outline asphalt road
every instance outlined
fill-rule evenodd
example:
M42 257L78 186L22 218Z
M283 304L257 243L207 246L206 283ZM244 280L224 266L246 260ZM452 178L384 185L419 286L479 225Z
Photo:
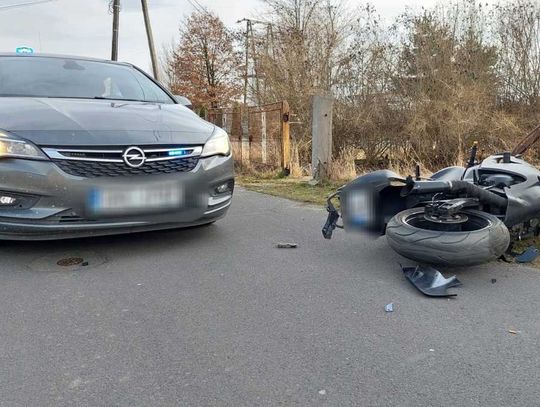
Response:
M39 243L3 242L0 247L0 406L233 406L540 406L540 314L540 270L497 263L456 271L464 286L455 290L459 295L455 300L423 298L401 275L397 262L403 260L389 250L384 239L371 241L337 232L333 241L324 241L319 231L326 215L322 210L280 199L239 190L228 216L211 227L92 239ZM85 267L59 267L55 261L70 256L82 256L90 263ZM276 249L276 242L298 242L298 249ZM385 314L384 305L393 301L396 311Z

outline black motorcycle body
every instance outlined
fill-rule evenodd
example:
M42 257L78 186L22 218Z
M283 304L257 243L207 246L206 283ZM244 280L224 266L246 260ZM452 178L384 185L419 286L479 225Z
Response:
M469 167L449 167L436 172L427 179L422 179L417 171L416 177L403 177L388 170L377 171L361 176L338 190L328 201L329 218L323 230L324 238L330 238L340 215L343 220L342 227L346 229L387 235L388 242L395 251L406 257L423 263L452 266L463 266L483 263L499 257L508 249L512 234L518 237L534 229L538 233L537 219L540 215L540 171L519 157L506 153L491 156L476 164L472 155ZM340 201L340 212L336 210L332 201L336 196Z

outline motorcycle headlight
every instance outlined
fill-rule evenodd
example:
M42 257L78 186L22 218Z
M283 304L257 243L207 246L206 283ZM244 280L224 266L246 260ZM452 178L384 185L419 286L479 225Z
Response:
M216 128L212 136L206 143L203 149L201 156L206 157L217 155L229 156L231 149L229 138L226 132L220 128Z
M0 158L16 158L39 159L48 160L47 156L36 146L25 140L17 138L2 131L0 131Z

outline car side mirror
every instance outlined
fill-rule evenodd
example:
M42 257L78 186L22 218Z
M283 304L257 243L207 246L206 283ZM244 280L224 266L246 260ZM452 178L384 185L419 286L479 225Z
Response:
M191 101L187 98L183 96L179 95L174 95L174 97L177 103L182 105L192 110L193 110L193 106Z

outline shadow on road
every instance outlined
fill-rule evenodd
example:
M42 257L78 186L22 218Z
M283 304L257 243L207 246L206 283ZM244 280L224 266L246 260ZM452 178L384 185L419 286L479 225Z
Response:
M223 240L226 236L225 226L212 224L198 227L135 233L116 235L58 240L36 241L1 241L0 246L0 257L8 256L13 259L22 255L29 261L44 256L51 255L68 256L72 253L90 252L97 253L106 258L121 259L146 253L159 259L160 253L165 254L173 250L178 250L187 246L200 247L205 247L205 243L210 245Z

